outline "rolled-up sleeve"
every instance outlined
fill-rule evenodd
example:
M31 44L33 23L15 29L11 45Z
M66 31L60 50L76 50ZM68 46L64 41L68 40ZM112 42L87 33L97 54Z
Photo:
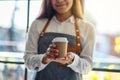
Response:
M42 63L42 59L44 55L45 54L38 54L37 52L37 48L38 44L37 44L39 36L39 33L37 29L37 25L36 27L37 23L36 25L37 20L34 20L36 21L32 21L34 22L32 23L28 34L28 38L26 44L25 50L25 54L23 58L24 58L25 65L28 69L36 71L39 71L45 68L47 64L46 65Z
M67 66L69 67L76 72L81 74L85 74L89 72L92 68L93 63L93 59L92 58L95 45L95 31L93 27L91 25L87 24L85 26L89 27L87 28L86 29L84 33L85 34L81 36L83 36L83 41L81 41L82 50L80 54L81 55L74 54L75 58L73 62L71 62L73 63Z

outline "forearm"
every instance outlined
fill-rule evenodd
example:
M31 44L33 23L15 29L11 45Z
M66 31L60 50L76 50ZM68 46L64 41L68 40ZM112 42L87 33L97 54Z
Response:
M37 55L31 54L27 54L24 56L25 64L25 65L28 69L36 71L40 71L44 69L47 65L48 64L43 64L42 61L44 54L38 54L40 55L36 54Z
M74 71L81 74L85 74L89 72L92 68L92 62L91 58L89 62L88 59L82 58L75 54L74 53L75 58L74 56L74 60L70 65L66 66L69 67Z

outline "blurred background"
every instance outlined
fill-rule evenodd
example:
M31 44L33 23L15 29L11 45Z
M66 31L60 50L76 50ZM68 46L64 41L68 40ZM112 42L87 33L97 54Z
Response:
M120 5L119 6L120 0L83 0L84 18L84 20L93 24L95 28L96 34L96 45L94 54L93 58L94 62L93 69L89 74L85 75L83 75L84 80L120 80L120 32L120 9L119 11ZM41 4L42 0L0 0L0 80L25 80L26 78L25 68L23 58L24 53L25 49L26 35L26 29L30 26L32 21L38 16L40 11L41 11ZM34 76L32 71L27 71L27 80L31 80Z

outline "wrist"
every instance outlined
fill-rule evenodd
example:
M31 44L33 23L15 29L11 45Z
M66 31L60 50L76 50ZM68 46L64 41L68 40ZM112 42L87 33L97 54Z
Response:
M74 56L70 61L69 60L67 64L69 65L73 63L74 59Z
M68 65L72 64L73 61L70 61L66 64Z
M45 54L42 60L43 65L44 64L45 64L49 63L47 61L47 56Z

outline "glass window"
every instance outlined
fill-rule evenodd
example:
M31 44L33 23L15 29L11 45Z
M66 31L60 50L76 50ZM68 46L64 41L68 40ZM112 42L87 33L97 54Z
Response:
M94 25L96 32L96 43L95 52L93 57L94 61L94 66L92 67L96 68L105 69L120 70L120 26L119 20L120 22L120 13L119 9L120 5L119 6L120 1L118 0L114 0L114 2L111 0L85 0L85 6L84 4L85 11L85 15L84 19L89 22L90 22ZM26 32L27 22L27 18L29 17L29 24L28 26L30 26L32 22L39 14L41 8L40 4L41 5L42 0L31 0L30 3L30 11L29 13L28 10L28 0L13 0L9 1L5 0L1 0L0 3L0 61L1 61L23 62L23 57L25 49ZM0 80L1 80L8 77L12 79L13 80L18 77L20 78L17 80L25 80L23 79L24 69L24 65L20 65L8 64L0 63ZM20 77L15 75L17 70L21 70L22 71ZM35 75L31 76L33 73L34 72L30 71L29 70L28 77L31 77L31 80L34 76ZM12 72L12 74L7 74L7 72ZM28 15L28 13L31 15L29 16Z
M25 31L27 24L26 26L27 22L27 1L0 1L0 12L1 10L0 17L0 33L1 31L0 40L0 52L24 52L25 38Z
M43 0L32 0L30 1L30 5L29 7L30 11L29 13L28 10L28 1L26 0L15 0L9 1L5 0L1 0L0 3L0 61L15 62L23 62L23 57L25 49L26 32L27 22L28 17L29 17L29 23L30 25L28 25L29 27L31 24L32 22L39 14L41 2ZM16 80L24 80L24 71L25 67L24 65L10 64L0 63L0 80L9 80L7 79ZM28 78L31 77L31 80L33 76L31 76L33 72L29 71L27 76ZM29 16L28 15L28 13L31 15Z
M23 0L25 1L10 0L12 1L3 0L1 1L0 2L0 61L17 62L23 62L23 55L25 47L25 33L26 35L25 31L27 24L27 1ZM24 69L25 69L24 65L11 64L1 63L0 64L0 80L24 80Z
M0 70L0 80L24 80L24 76L25 78L24 73L24 68L25 70L24 65L8 64L0 63L0 67L1 65ZM2 69L2 70L1 71L1 69Z
M32 21L36 19L40 14L41 6L42 0L31 0L30 3L30 13L29 20L30 24L29 27L31 25Z
M89 0L85 0L85 20L89 21L90 22L94 25L96 32L96 46L94 56L94 68L111 69L116 70L120 70L120 21L119 23L120 19L120 14L119 16L120 12L119 10L120 4L119 6L120 1L118 0L91 0L93 1Z

